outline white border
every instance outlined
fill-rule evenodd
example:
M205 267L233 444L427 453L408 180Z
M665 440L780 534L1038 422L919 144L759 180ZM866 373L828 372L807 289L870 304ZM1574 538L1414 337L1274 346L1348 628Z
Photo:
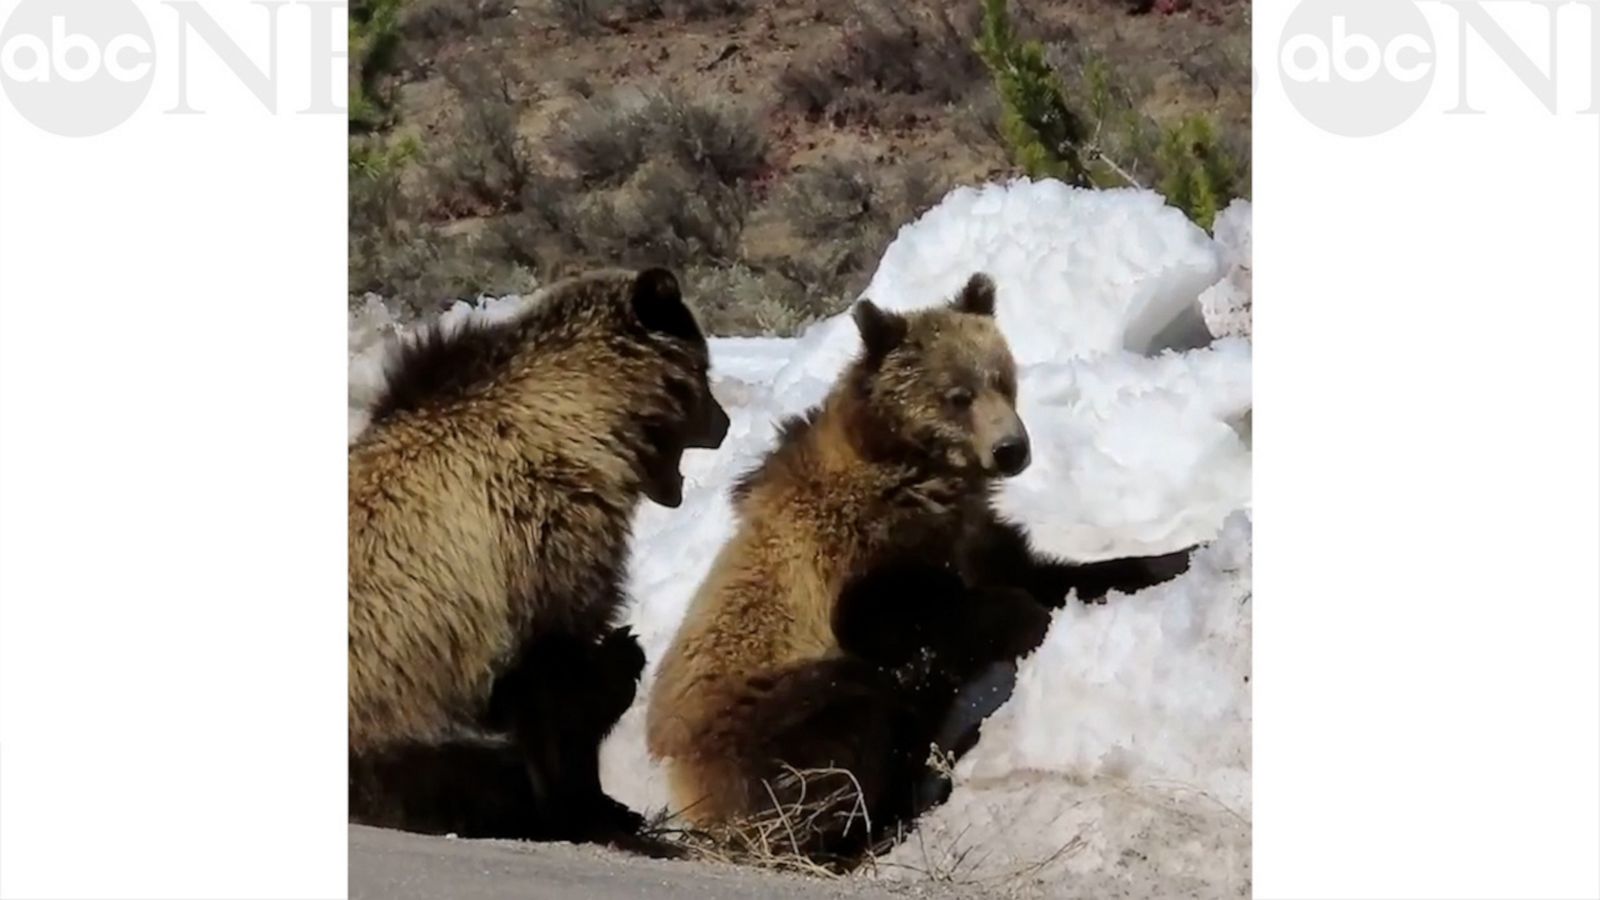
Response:
M1255 197L1256 394L1255 879L1257 896L1276 898L1600 897L1600 369L1600 117L1544 112L1497 60L1472 47L1472 100L1485 116L1450 117L1459 62L1442 39L1439 77L1427 106L1392 134L1365 140L1331 138L1298 118L1277 81L1276 52L1290 3L1265 0L1255 5ZM1580 26L1563 35L1564 110L1586 107L1589 48ZM1539 35L1520 6L1497 11L1524 37ZM1441 36L1455 27L1451 10L1429 3L1425 12Z
M175 70L163 65L144 109L119 128L97 139L61 140L33 129L0 97L0 604L0 891L17 897L338 897L346 891L344 803L345 547L343 481L345 342L345 122L341 116L300 116L311 70L304 8L281 11L282 107L269 115L204 45L192 40L190 103L207 115L172 118ZM261 9L220 1L204 5L258 62L268 56ZM176 58L172 12L140 0L156 34L158 60ZM333 63L340 98L346 81L341 60Z
M1600 897L1598 498L1600 487L1599 118L1543 113L1491 62L1473 96L1493 112L1472 120L1440 116L1441 103L1387 137L1346 142L1310 129L1285 103L1270 66L1262 65L1255 141L1257 352L1256 888L1262 897ZM192 60L209 116L185 120L146 115L95 141L61 141L35 131L0 100L0 851L0 892L8 896L340 896L345 889L343 682L343 122L265 112L204 52ZM1264 0L1256 7L1257 61L1271 61L1288 3ZM303 32L285 28L280 49L287 73L305 71ZM259 11L216 3L207 8L243 36Z

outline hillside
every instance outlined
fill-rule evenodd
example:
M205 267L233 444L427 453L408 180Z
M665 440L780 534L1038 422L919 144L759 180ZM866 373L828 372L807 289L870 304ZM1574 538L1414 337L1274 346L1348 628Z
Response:
M753 2L729 0L360 0L352 5L351 299L373 291L419 313L454 298L524 292L561 274L597 264L665 264L682 270L713 331L727 335L788 334L854 300L899 226L915 218L952 188L1022 173L1004 137L1002 104L992 76L973 47L982 29L979 0ZM1009 14L1020 38L1039 41L1071 104L1115 168L1143 185L1160 186L1165 141L1186 118L1204 117L1238 173L1231 193L1249 196L1249 6L1237 0L1106 1L1012 2Z

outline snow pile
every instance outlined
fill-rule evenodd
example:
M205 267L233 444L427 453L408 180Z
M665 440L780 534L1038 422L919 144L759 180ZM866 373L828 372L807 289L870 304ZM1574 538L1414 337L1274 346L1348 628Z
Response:
M1026 181L956 190L917 221L901 229L863 295L888 310L911 311L955 295L975 271L987 271L997 283L997 317L1020 366L1061 362L1128 350L1139 353L1149 350L1157 334L1195 309L1195 298L1223 274L1222 259L1214 242L1154 193L1128 190L1080 191L1056 181ZM792 363L781 372L773 389L786 401L808 406L818 401L860 347L852 322L844 315L818 324L795 340Z
M1227 267L1226 278L1200 295L1200 304L1203 316L1210 333L1218 337L1235 336L1250 338L1252 331L1252 274L1251 207L1249 201L1235 200L1214 222L1213 231Z
M1081 190L1028 180L956 191L896 237L865 294L888 309L907 310L943 302L975 271L989 272L998 287L998 320L1019 361L1021 412L1033 438L1034 465L999 491L1000 512L1026 525L1039 549L1077 560L1167 551L1212 540L1183 578L1101 607L1063 609L1043 647L1020 666L1018 690L959 768L955 795L880 867L885 874L916 872L978 880L1044 880L1050 892L1122 889L1148 895L1247 893L1249 849L1249 517L1250 450L1235 428L1250 406L1250 343L1235 337L1191 349L1175 337L1201 321L1201 294L1215 296L1248 260L1249 206L1230 207L1212 239L1151 192ZM635 521L629 620L651 661L637 700L602 748L602 779L611 795L641 810L657 810L669 802L663 776L644 750L644 706L654 671L713 557L734 529L726 488L771 448L779 420L816 404L857 351L859 340L847 315L839 315L792 339L713 339L713 389L732 418L723 448L684 454L685 502L674 511L643 502ZM461 303L449 315L508 315L519 301L509 300L479 310Z
M1045 646L1021 666L1018 691L958 769L958 789L881 868L882 873L1046 882L1048 890L1140 885L1161 896L1182 885L1206 895L1247 890L1249 847L1249 521L1250 451L1230 424L1250 407L1250 344L1235 338L1186 352L1140 353L1175 321L1197 313L1197 296L1227 276L1226 250L1152 195L1134 192L1080 193L1054 182L960 190L898 235L865 294L889 309L914 309L950 297L974 270L988 271L997 282L999 321L1019 358L1022 413L1034 440L1034 465L998 495L1001 512L1027 525L1037 546L1075 560L1161 552L1226 535L1200 554L1189 575L1105 607L1063 609ZM793 339L718 340L713 343L713 386L734 422L721 450L685 455L686 502L673 512L644 503L636 520L630 621L653 665L664 653L693 593L734 526L725 487L770 449L777 420L816 404L859 347L853 324L840 315ZM643 751L643 700L653 673L648 670L640 698L602 749L603 778L612 795L642 810L668 804L664 780Z
M1001 880L1074 896L1248 896L1251 725L1250 674L1251 596L1250 517L1242 511L1229 519L1220 537L1197 553L1188 574L1132 596L1113 596L1105 606L1070 605L1058 612L1045 644L1021 665L1013 698L984 725L980 743L956 766L956 789L949 802L923 818L915 835L879 863L884 875L903 878L934 874L959 880Z
M401 323L379 297L369 294L363 300L360 306L351 308L349 315L349 344L350 364L348 380L349 410L349 425L348 440L353 442L368 423L368 408L375 402L384 383L384 363L403 329Z

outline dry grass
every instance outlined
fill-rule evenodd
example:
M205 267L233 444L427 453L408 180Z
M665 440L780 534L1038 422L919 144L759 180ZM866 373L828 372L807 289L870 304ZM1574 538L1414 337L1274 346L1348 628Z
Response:
M860 866L864 860L860 855L850 858L831 857L816 850L818 844L829 840L860 838L864 843L872 827L858 781L849 770L834 768L798 770L787 766L785 773L766 785L770 804L764 812L709 830L679 831L679 841L694 859L837 879ZM873 859L869 851L865 861Z
M922 831L909 822L886 834L874 834L858 783L848 770L831 768L800 770L791 769L767 786L769 808L764 812L709 831L677 830L658 826L657 836L672 835L693 859L809 875L828 879L900 872L929 882L970 889L975 893L1006 893L1034 880L1053 865L1088 846L1084 836L1076 834L1051 853L997 870L983 866L989 854L998 848L968 841L965 828L943 847L931 846ZM817 851L818 843L850 836L862 839L860 852L831 856ZM953 781L954 758L930 746L929 767ZM889 861L890 850L907 841L915 841L920 862ZM991 816L1002 821L1005 810L990 810Z

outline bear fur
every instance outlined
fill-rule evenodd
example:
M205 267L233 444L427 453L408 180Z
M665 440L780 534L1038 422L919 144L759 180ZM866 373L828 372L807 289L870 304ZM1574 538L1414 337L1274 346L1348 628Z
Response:
M1010 695L1016 659L1036 647L1071 590L1087 601L1163 581L1185 570L1190 552L1077 566L1036 557L1020 529L998 521L988 502L995 481L1022 471L1030 461L1027 433L1016 412L1016 365L993 317L996 290L980 273L947 305L904 315L884 312L865 299L853 310L864 348L817 409L784 424L777 447L734 488L738 528L713 565L659 669L647 711L648 750L666 763L674 807L692 825L711 828L771 814L775 804L809 823L794 849L818 858L850 859L945 795L950 786L927 765L931 746L958 756L976 740L978 724ZM870 831L851 811L866 813Z
M632 699L645 658L632 634L612 628L620 607L632 517L641 494L668 507L681 503L680 456L687 447L717 448L729 421L709 391L707 344L671 273L657 269L636 274L606 270L555 283L513 321L449 330L436 326L403 346L368 428L349 448L349 729L351 818L362 823L462 836L621 841L641 824L638 817L603 794L598 777L598 745Z

